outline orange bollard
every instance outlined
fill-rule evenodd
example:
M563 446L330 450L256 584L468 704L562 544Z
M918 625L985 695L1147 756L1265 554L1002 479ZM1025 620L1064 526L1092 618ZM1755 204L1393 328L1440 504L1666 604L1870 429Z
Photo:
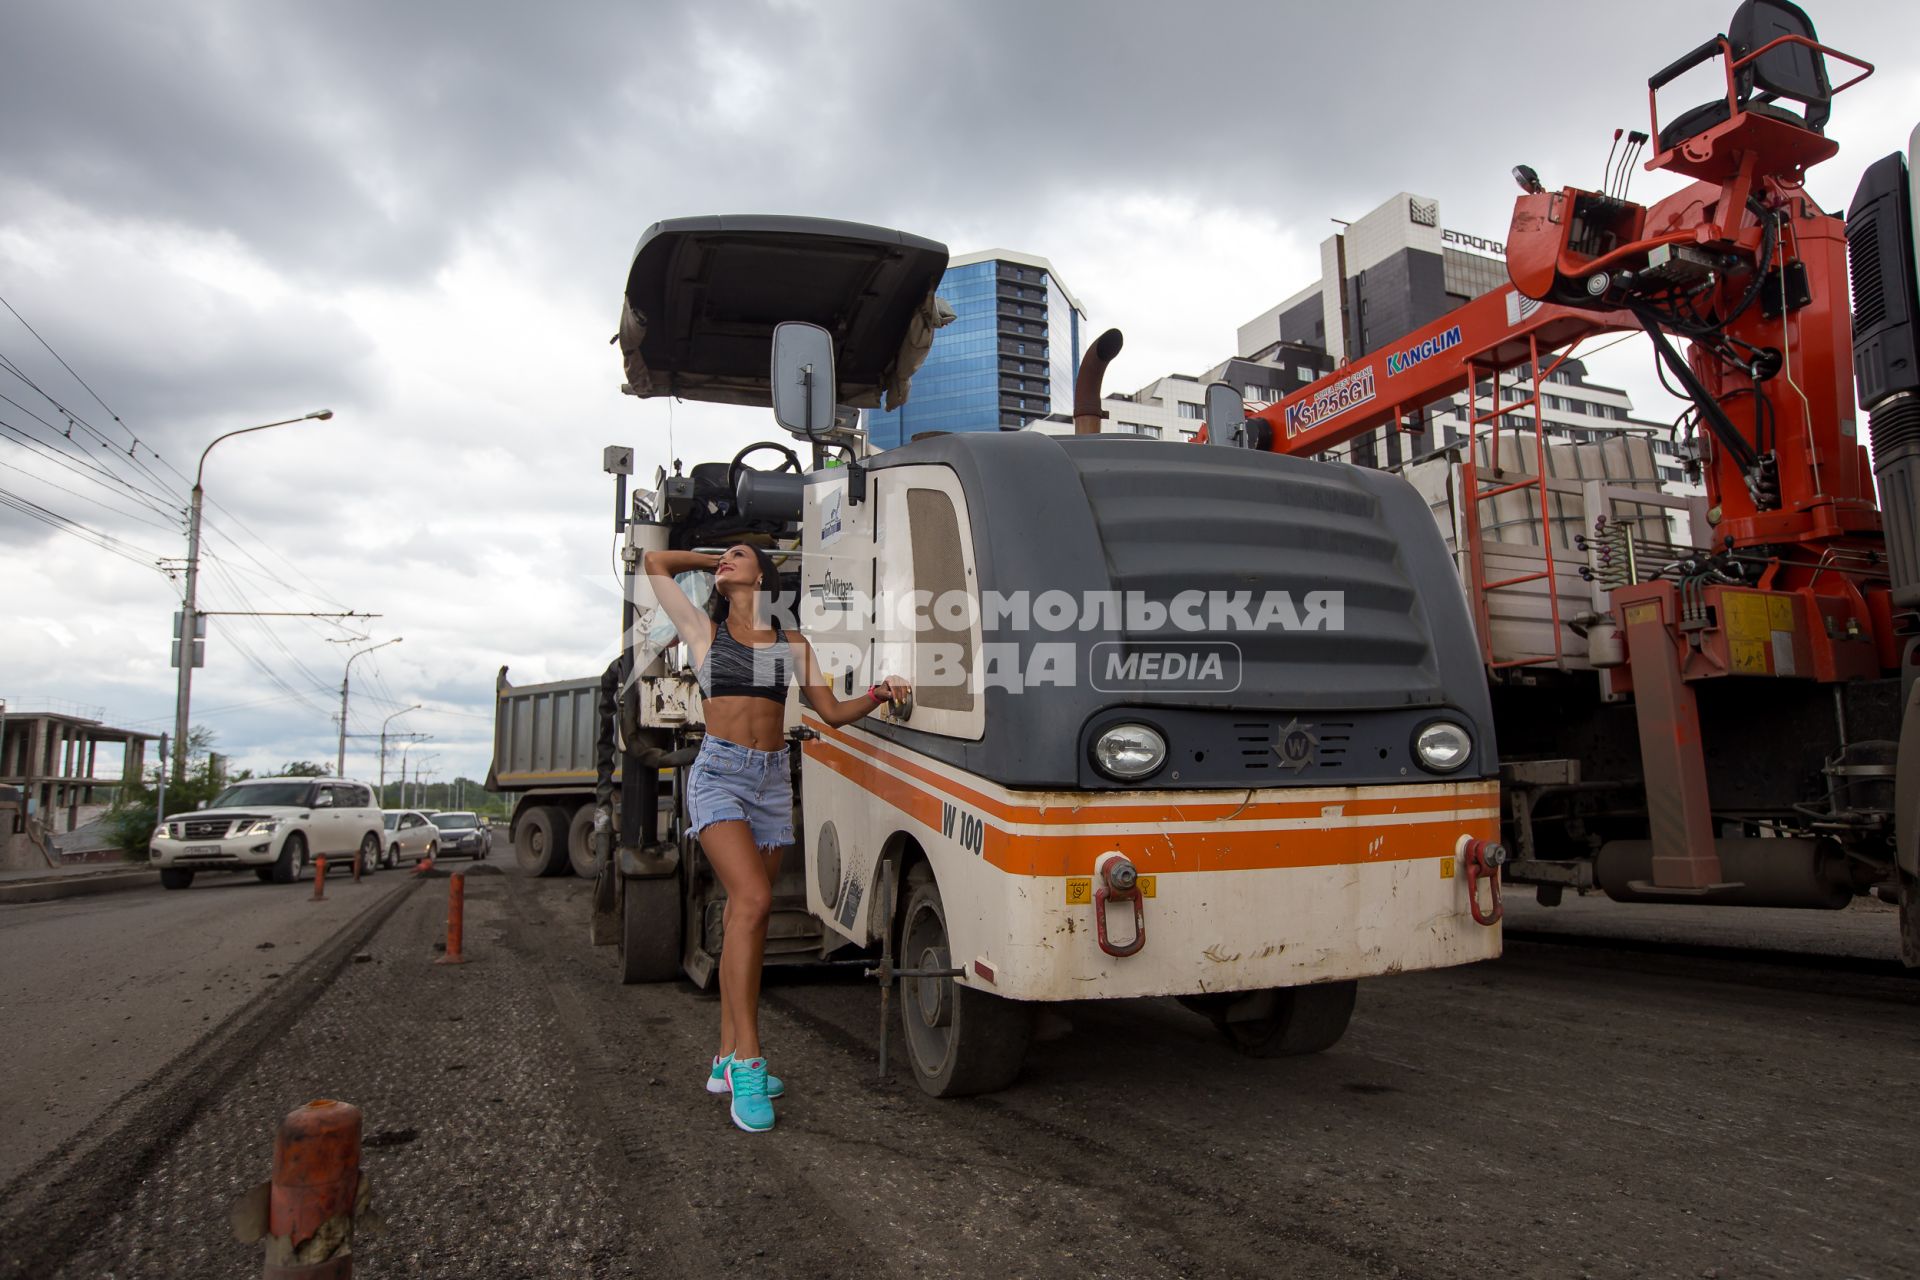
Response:
M463 932L464 872L455 872L450 878L450 885L445 954L435 962L441 964L461 964L467 962L462 952Z
M368 1189L360 1169L362 1113L355 1105L319 1098L286 1115L276 1136L271 1180L240 1197L230 1214L236 1237L244 1242L266 1240L265 1280L348 1280L352 1275L352 1244L356 1219L364 1216L371 1231L378 1219L368 1208Z
M362 874L362 854L357 850L353 858L352 874L352 879L355 884L360 882Z
M324 899L324 884L327 868L327 858L323 855L315 859L315 872L313 901L320 901Z
M419 876L431 871L433 867L433 860L431 856L427 856L417 863L413 875Z

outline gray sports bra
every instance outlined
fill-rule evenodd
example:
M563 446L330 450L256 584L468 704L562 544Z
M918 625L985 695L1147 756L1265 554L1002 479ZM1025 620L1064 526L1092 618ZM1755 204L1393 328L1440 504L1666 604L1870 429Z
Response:
M774 623L775 642L765 646L749 646L735 639L724 621L716 626L713 640L706 655L694 671L704 698L739 696L757 697L784 703L793 672L792 649L779 625Z

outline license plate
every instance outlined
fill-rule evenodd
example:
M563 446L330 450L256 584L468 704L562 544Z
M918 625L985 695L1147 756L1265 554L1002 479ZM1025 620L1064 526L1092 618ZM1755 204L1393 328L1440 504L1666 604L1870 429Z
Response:
M185 847L184 853L188 856L197 856L218 855L224 852L223 848L219 845L194 845Z

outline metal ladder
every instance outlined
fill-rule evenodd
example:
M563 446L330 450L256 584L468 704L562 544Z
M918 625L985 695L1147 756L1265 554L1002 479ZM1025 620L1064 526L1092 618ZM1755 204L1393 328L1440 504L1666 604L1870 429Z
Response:
M1493 670L1557 663L1563 658L1561 626L1553 546L1554 539L1547 481L1542 389L1550 374L1567 358L1564 353L1542 370L1536 336L1528 334L1528 368L1533 374L1531 395L1510 405L1501 400L1500 365L1479 363L1479 354L1466 360L1468 449L1463 467L1462 521L1468 559L1471 602L1486 667ZM1526 488L1537 489L1544 569L1488 581L1480 511L1482 502ZM1492 592L1540 580L1546 581L1552 624L1553 652L1495 660L1491 621L1488 599ZM1504 413L1532 407L1535 462L1535 475L1523 480L1480 486L1479 442L1481 425L1489 425L1489 459L1496 478L1500 471L1500 421ZM1477 390L1481 368L1485 367L1491 386L1491 412L1481 416Z

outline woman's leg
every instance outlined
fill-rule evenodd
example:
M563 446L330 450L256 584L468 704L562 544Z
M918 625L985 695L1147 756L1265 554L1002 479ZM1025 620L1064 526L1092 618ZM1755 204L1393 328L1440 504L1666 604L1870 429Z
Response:
M722 1049L746 1060L761 1056L756 1011L772 893L762 860L753 844L749 827L745 821L729 820L710 824L700 833L700 843L729 897L723 913L724 938L720 963L723 1014Z
M726 967L722 964L719 976L720 1002L720 1040L718 1056L725 1058L735 1052L733 1012L733 1001L727 979ZM786 846L769 846L759 849L770 892L777 881ZM723 938L728 927L732 902L731 895L723 907ZM762 948L764 952L765 928L762 929Z

